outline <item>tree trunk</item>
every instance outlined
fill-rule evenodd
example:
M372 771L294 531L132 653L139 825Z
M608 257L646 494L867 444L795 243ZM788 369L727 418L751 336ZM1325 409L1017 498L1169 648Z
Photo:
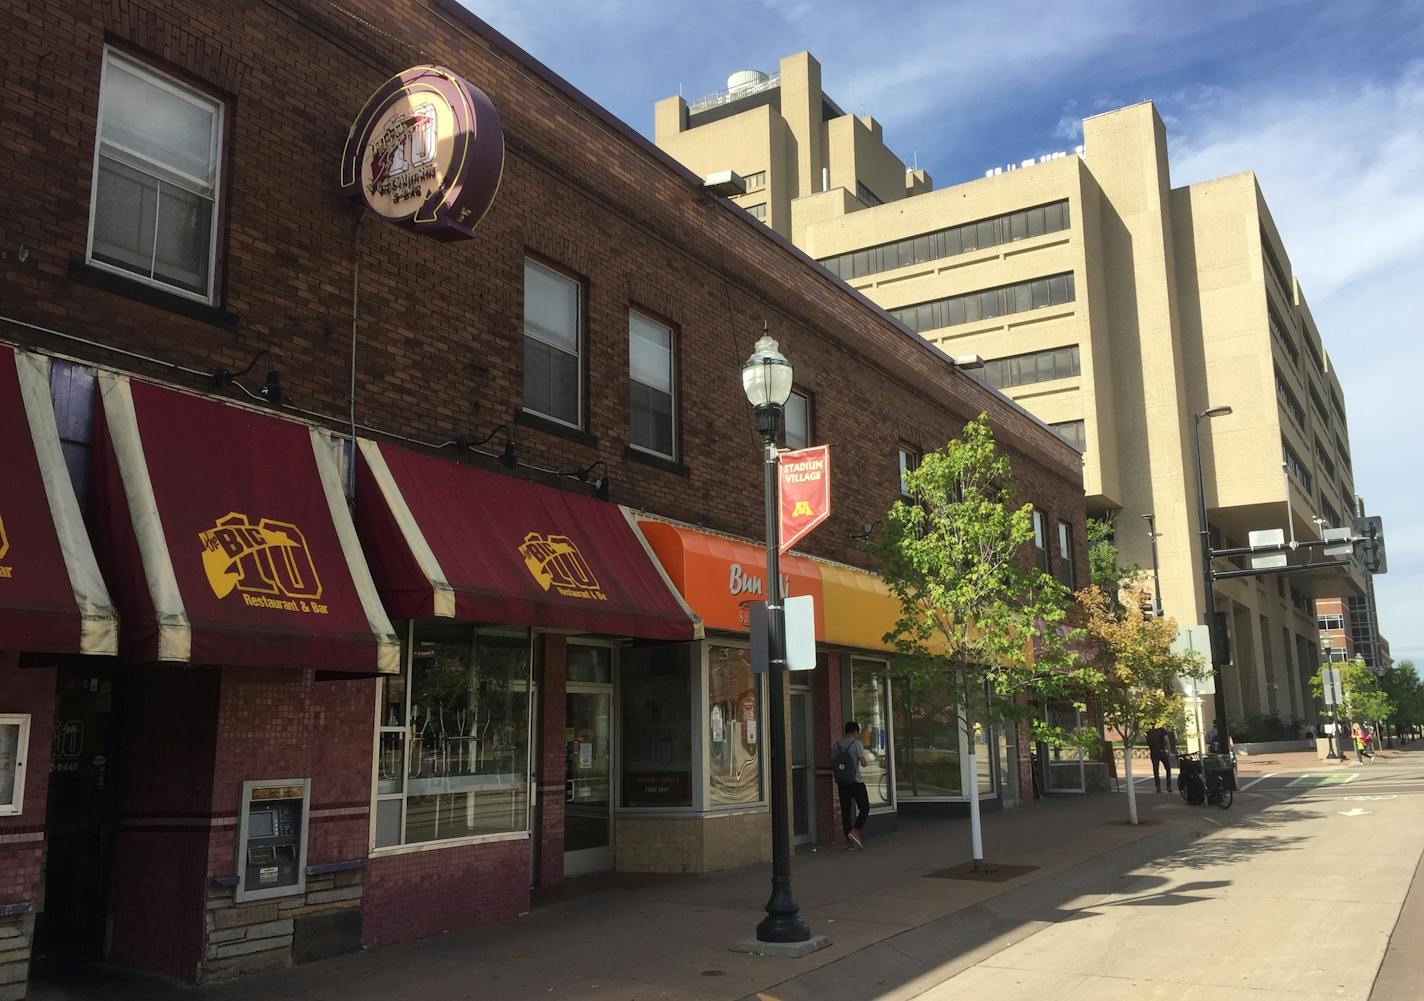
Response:
M969 787L966 791L968 795L971 826L971 842L973 862L973 869L977 872L983 859L981 817L977 778L977 762L973 740L970 741L968 756L968 781Z
M1132 744L1124 741L1124 774L1126 783L1129 818L1130 824L1135 825L1139 823L1132 768Z

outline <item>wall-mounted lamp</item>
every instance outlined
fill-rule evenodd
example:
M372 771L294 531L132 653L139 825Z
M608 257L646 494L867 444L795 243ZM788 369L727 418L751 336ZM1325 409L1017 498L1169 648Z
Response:
M256 354L245 368L235 373L225 368L218 368L211 372L210 377L216 387L223 388L235 384L246 394L255 399L259 399L273 406L280 406L284 399L279 374L272 363L274 355L270 349L262 349ZM269 358L269 367L263 385L254 392L241 385L237 380L251 372L263 357Z
M606 464L599 459L586 467L560 471L559 476L573 478L593 487L595 497L600 500L607 501L610 497L610 483ZM594 471L597 467L602 469L602 474L594 477Z
M878 520L873 522L864 523L860 532L852 532L848 533L848 538L853 541L868 541L875 529L879 524Z
M470 450L487 443L502 431L506 436L503 452L497 457L500 464L510 469L516 468L518 464L518 459L513 438L508 426L502 424L496 426L484 437L477 439L464 435L458 436L454 439L441 443L438 447L446 447L453 446L460 450Z

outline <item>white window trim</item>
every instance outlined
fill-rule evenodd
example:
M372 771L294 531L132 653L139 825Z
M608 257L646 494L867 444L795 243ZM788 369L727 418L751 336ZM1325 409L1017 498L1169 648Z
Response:
M523 259L524 266L532 265L561 280L571 282L575 287L576 359L576 412L578 419L576 424L528 406L521 399L521 411L575 430L584 430L583 390L585 355L584 322L584 294L583 282L575 276L545 264L526 254ZM530 337L555 350L568 354L564 346L540 335L542 328L529 320L526 313L521 319L523 336ZM523 373L521 369L521 398Z
M760 794L756 802L735 804L711 804L710 743L704 732L710 712L710 651L714 645L749 650L751 641L720 636L700 642L700 683L695 694L696 712L694 733L702 738L700 752L701 772L694 801L701 816L721 816L731 814L764 812L767 808L770 796L768 785L769 753L758 753L759 784ZM758 711L759 742L764 747L770 747L766 728L768 705L768 675L753 673L753 678L757 685L759 698Z
M671 390L671 429L672 453L666 453L629 441L629 447L639 452L674 462L678 461L679 407L677 352L677 331L675 327L635 307L629 307L630 318L635 313L647 322L665 328L669 334L669 378ZM648 386L631 376L632 331L630 322L629 334L630 368L629 381L644 386ZM628 433L631 440L631 426Z
M16 750L15 773L13 801L7 804L0 804L0 816L17 816L23 814L26 770L31 722L31 714L0 714L0 725L19 725L19 734Z
M91 178L91 188L85 258L88 266L124 277L184 298L211 305L217 302L215 278L222 185L222 154L226 107L223 101L212 97L206 102L192 96L201 93L109 46L105 46L102 59L100 96L97 110ZM118 62L153 85L195 105L214 108L213 150L214 173L212 187L213 206L208 253L207 295L201 294L94 259L94 239L100 157L103 146L103 93L109 67L112 62ZM186 178L181 172L154 164L154 169L177 178ZM145 157L114 143L116 148L137 160L150 161ZM187 185L174 180L168 181L191 191L191 179Z
M496 832L422 842L405 842L410 739L409 726L415 627L413 619L403 622L405 640L402 651L402 674L405 679L405 724L396 728L382 724L381 685L374 686L374 736L371 769L368 839L368 853L371 858L479 844L530 839L533 833L533 814L539 790L533 772L534 750L538 732L538 695L535 659L537 633L532 629L527 631L529 647L529 671L527 677L527 692L530 704L527 720L525 773L526 781L525 827L522 831ZM379 793L379 763L382 732L402 732L406 734L402 744L401 793ZM377 802L397 800L401 803L400 828L401 844L377 847ZM526 631L514 628L484 628L456 620L452 624L469 626L475 634L514 636L526 636Z
M850 678L851 708L854 712L855 667L857 663L878 665L871 673L880 688L881 696L885 701L887 742L885 757L885 768L888 780L889 802L871 805L870 814L892 814L898 811L899 798L896 790L895 735L895 725L893 717L893 681L889 674L889 662L887 658L851 653L846 659ZM862 724L861 733L865 732Z

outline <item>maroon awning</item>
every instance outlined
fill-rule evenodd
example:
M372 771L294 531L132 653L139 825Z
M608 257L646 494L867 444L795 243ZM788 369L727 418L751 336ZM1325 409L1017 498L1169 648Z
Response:
M467 621L538 626L597 634L661 640L688 640L700 635L701 628L657 565L634 523L620 506L362 439L356 525L384 605L394 618L451 617Z
M136 661L300 668L367 673L398 670L399 644L375 593L342 492L330 434L322 429L100 372L100 426L95 449L94 504L99 552L122 612L124 655Z
M115 654L118 620L87 537L61 448L50 394L48 358L0 346L0 491L0 648L13 651L70 654Z

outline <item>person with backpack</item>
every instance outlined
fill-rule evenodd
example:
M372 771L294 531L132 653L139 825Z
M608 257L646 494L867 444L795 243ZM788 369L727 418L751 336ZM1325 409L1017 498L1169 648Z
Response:
M864 746L859 738L860 728L858 722L852 720L845 725L844 736L833 744L831 751L831 767L839 790L844 834L849 849L858 850L864 848L862 832L869 813L869 799L861 768L869 763ZM852 805L856 808L853 820Z

